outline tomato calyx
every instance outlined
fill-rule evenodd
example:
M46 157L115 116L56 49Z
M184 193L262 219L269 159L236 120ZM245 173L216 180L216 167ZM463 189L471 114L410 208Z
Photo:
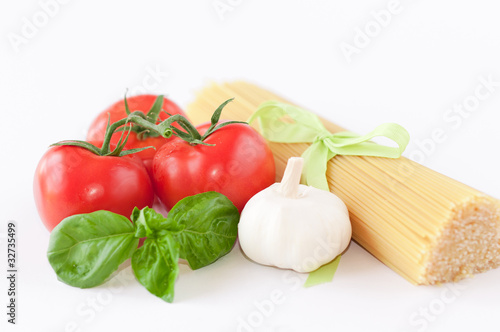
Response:
M211 125L203 135L201 135L194 125L187 119L181 115L176 114L164 121L170 123L177 122L183 130L171 126L172 134L175 136L180 138L185 141L194 146L199 144L209 146L214 146L214 144L209 144L204 142L204 140L216 131L221 128L228 125L236 123L247 124L247 122L239 121L227 121L222 123L218 123L220 119L221 113L224 107L235 98L230 98L221 104L214 112L211 118Z
M153 105L146 115L140 111L131 112L128 106L126 96L124 99L125 106L128 116L111 124L108 118L104 139L101 148L89 142L80 140L66 140L52 144L51 146L75 146L84 148L97 155L102 156L116 156L120 157L156 147L150 146L126 150L124 148L131 132L134 131L142 138L161 136L165 138L169 138L173 135L180 138L185 141L194 146L199 144L201 145L214 146L203 141L219 129L225 126L236 123L248 124L247 122L239 121L229 121L218 123L223 109L233 98L227 100L220 105L214 112L211 118L211 124L203 136L187 118L179 114L170 115L169 118L157 124L156 122L162 109L164 97L160 95L156 99ZM113 134L119 131L123 132L114 149L111 149L111 139ZM172 123L177 123L182 129L174 127Z
M141 127L143 131L147 131L155 133L158 136L169 138L172 136L172 129L169 123L164 122L157 124L148 118L149 114L145 114L139 111L136 111L129 113L127 117L111 124L108 122L105 133L104 140L100 148L90 142L79 140L68 140L55 143L50 146L75 146L84 148L95 154L102 156L117 156L119 157L139 152L150 148L154 148L153 146L124 150L127 141L130 133L136 125ZM122 131L122 134L115 148L111 150L111 136L117 131ZM161 97L160 110L163 102L163 96L158 96ZM157 103L155 103L152 108L153 109Z
M147 113L144 119L151 123L151 124L155 125L159 119L160 114L162 111L166 113L170 116L172 115L162 109L164 101L164 95L159 95ZM142 125L136 123L119 129L119 130L129 130L136 133L139 140L145 140L148 138L161 136L157 131L152 130L146 126ZM127 99L125 95L124 100L125 110L128 115L132 114L128 105Z

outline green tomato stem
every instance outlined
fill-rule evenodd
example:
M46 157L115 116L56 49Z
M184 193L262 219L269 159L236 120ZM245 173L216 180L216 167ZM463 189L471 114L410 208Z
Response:
M204 142L205 139L219 129L227 125L235 123L239 123L248 124L247 122L237 121L231 121L218 124L223 108L235 98L231 98L222 103L214 112L211 118L211 124L203 136L199 132L193 124L187 119L181 115L176 114L170 117L159 125L165 124L169 126L175 122L179 124L184 130L184 131L174 127L170 127L173 131L173 135L179 137L193 146L200 144L202 145L213 146L213 144L209 144Z
M163 96L158 96L151 110L146 114L139 111L130 112L126 99L124 100L126 111L128 116L111 124L108 123L105 133L103 142L100 148L95 146L90 143L82 141L61 141L52 145L65 145L78 146L86 149L98 155L105 156L121 156L142 151L142 150L154 147L148 147L123 151L131 131L138 132L145 135L140 137L152 137L161 136L165 138L169 138L173 135L180 138L194 146L200 144L202 145L213 146L213 144L204 143L204 140L220 128L235 123L249 124L247 122L237 121L233 121L218 123L222 110L233 98L227 100L218 107L213 113L210 126L203 136L199 132L193 124L186 118L179 114L175 114L163 121L157 124L155 123L162 106ZM112 137L114 133L121 130L123 131L122 136L117 145L112 151L110 146ZM173 127L173 123L178 123L182 129Z

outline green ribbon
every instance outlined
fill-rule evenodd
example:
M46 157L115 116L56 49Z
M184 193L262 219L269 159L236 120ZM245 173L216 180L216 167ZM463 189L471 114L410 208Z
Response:
M342 255L338 255L334 260L326 264L314 271L310 273L304 285L305 288L311 287L320 284L330 282L332 281L335 273L339 264Z
M270 141L284 143L312 143L302 155L304 159L303 182L310 186L329 191L328 183L326 178L327 162L336 155L369 156L393 158L399 158L404 151L409 141L409 133L401 126L394 123L386 123L377 127L371 132L362 136L352 132L340 132L332 134L324 127L319 118L315 114L291 105L274 101L262 103L257 110L247 122L258 120L261 130L261 134ZM385 146L370 142L374 137L385 137L395 142L399 146L395 147Z
M329 191L326 175L328 161L337 155L364 156L370 156L392 158L400 158L409 142L409 133L401 126L394 123L386 123L377 127L371 132L365 135L361 135L351 132L330 133L323 125L319 117L312 113L295 106L275 101L270 101L261 104L253 115L249 118L248 122L258 121L262 135L269 141L283 143L312 143L302 155L304 159L304 167L302 177L302 182L310 186ZM310 286L332 280L340 258L337 259L313 272L309 276L306 285ZM369 141L376 137L385 137L396 143L397 147L384 146Z

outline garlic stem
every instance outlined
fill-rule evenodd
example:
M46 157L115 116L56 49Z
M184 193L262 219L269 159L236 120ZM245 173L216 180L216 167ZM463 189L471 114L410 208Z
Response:
M291 157L288 161L280 186L278 190L287 198L297 198L300 181L304 162L304 159L300 157Z

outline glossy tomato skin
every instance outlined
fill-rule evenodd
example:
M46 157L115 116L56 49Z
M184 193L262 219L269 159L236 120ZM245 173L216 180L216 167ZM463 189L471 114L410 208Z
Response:
M122 100L112 105L107 109L100 113L94 120L90 126L87 136L87 141L103 141L109 115L110 124L127 117L124 101ZM140 148L149 146L153 146L157 149L148 149L135 154L142 159L149 172L151 170L152 160L156 152L168 139L161 137L150 137L146 139L139 139L136 133L131 132L127 141L126 149ZM140 95L127 98L128 105L131 112L136 111L140 111L146 114L149 111L158 95L145 94L147 95ZM164 98L163 109L165 112L160 112L160 122L170 117L166 112L170 114L178 114L186 116L182 109L169 99ZM120 138L122 132L117 132L112 135L111 143L116 145Z
M179 138L175 138L165 144L156 154L153 160L153 180L156 194L167 209L171 209L175 204L184 197L208 191L216 191L227 196L241 212L247 201L258 192L266 188L275 182L275 165L272 153L263 137L249 125L243 124L231 124L219 129L207 138L205 142L216 146L197 145L193 146ZM204 124L197 127L201 134L205 132L210 124Z
M154 192L150 178L141 160L133 155L121 157L99 156L83 148L70 146L53 146L42 157L36 169L33 188L35 201L40 217L46 227L50 232L62 219L75 214L88 213L99 210L106 210L120 214L129 218L134 207L142 208L153 204Z

